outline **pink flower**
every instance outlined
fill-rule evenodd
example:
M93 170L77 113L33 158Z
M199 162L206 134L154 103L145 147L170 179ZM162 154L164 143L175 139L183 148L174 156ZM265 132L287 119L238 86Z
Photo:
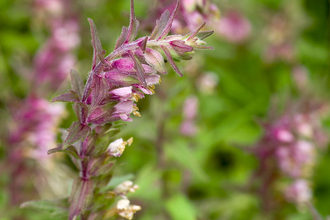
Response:
M236 11L231 11L222 17L218 23L217 32L227 40L233 43L240 43L244 41L250 36L251 32L251 24L243 15Z
M56 139L55 130L60 120L64 114L65 110L64 106L59 103L50 103L46 100L31 96L25 100L25 101L21 107L14 113L14 120L17 125L17 129L12 132L10 139L10 143L23 144L29 145L33 148L30 151L29 156L39 160L44 160L47 156L47 151L52 148L56 147Z
M198 100L197 97L192 96L187 98L184 104L183 110L183 114L184 120L182 124L181 125L181 133L184 135L188 136L192 136L196 134L198 130L197 126L195 124L195 120L197 113L198 104Z
M307 181L303 179L298 179L289 186L287 188L285 191L285 195L288 201L298 204L308 203L312 198L312 194L311 190Z

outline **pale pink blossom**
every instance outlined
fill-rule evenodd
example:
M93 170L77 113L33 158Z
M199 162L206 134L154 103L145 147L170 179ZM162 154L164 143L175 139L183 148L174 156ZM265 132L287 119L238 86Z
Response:
M222 17L218 23L217 32L227 40L233 43L240 43L246 40L250 36L252 27L250 21L241 14L240 12L236 11L230 11Z

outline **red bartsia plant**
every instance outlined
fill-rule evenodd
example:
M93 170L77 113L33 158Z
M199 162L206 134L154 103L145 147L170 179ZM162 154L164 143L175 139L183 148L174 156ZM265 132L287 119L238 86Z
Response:
M281 116L273 117L269 123L263 123L265 132L260 140L252 150L260 164L259 168L255 173L253 177L253 181L258 180L260 184L259 190L263 205L266 211L274 210L278 205L280 201L286 200L297 205L308 204L312 201L312 190L310 187L310 179L313 173L313 168L316 162L318 147L321 148L325 146L327 142L327 137L325 132L321 126L321 114L325 109L324 103L319 103L307 100L298 103L289 105L288 109Z
M122 32L116 43L114 51L104 58L105 52L98 37L95 25L92 19L88 19L91 27L92 44L94 49L92 68L89 74L86 85L74 70L71 71L71 78L72 90L53 99L54 102L58 101L74 103L73 107L78 119L67 130L68 134L64 140L57 148L50 150L49 154L56 152L64 152L69 154L81 173L74 181L70 197L66 199L53 201L29 202L22 205L38 207L43 202L53 207L52 212L63 213L69 212L69 220L79 216L83 219L107 219L113 216L118 215L127 219L132 219L135 212L141 210L139 206L132 205L125 195L129 192L134 192L138 187L131 182L126 181L113 190L108 184L112 177L116 162L114 158L122 155L126 145L132 144L132 139L125 141L118 139L110 143L109 138L119 131L116 122L120 120L131 121L131 112L136 116L141 116L135 103L145 95L154 93L154 85L160 82L160 74L166 74L165 61L169 62L175 72L183 76L174 61L191 60L195 49L213 49L207 46L203 39L211 35L214 31L200 31L205 23L194 31L186 35L169 35L173 20L179 8L180 0L171 14L167 9L157 21L155 27L150 36L144 37L135 40L140 23L135 19L133 0L131 1L130 23L128 27L123 27Z

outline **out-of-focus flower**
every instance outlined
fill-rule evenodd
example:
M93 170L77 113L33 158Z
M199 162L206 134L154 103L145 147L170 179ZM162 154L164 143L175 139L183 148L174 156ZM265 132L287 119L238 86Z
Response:
M72 52L80 44L79 27L78 20L73 10L73 6L71 1L57 0L43 1L45 0L35 0L35 13L38 15L44 15L44 18L40 17L50 29L51 36L50 37L45 44L38 52L34 60L34 73L31 80L34 84L40 85L44 85L48 84L48 88L55 90L61 85L69 73L68 70L74 66L76 62L76 58Z
M125 197L127 193L131 192L132 193L134 192L139 188L138 185L134 185L132 181L126 181L122 183L116 187L114 191L117 194L115 195L120 195Z
M295 181L289 186L287 188L285 191L285 196L288 201L298 204L301 204L310 202L312 198L312 192L307 181L303 179L298 179Z
M142 209L141 208L141 207L137 205L130 205L130 201L127 199L122 199L117 202L117 213L122 217L129 220L133 219L134 213Z
M291 10L295 10L299 7L296 7L289 9L290 7L285 8L286 11L279 12L269 17L271 18L263 32L263 38L267 40L263 56L264 60L269 63L272 63L276 61L282 61L290 63L294 61L296 57L294 45L297 34L300 32L305 25L305 21L303 21L305 16L298 18L292 15L296 13Z
M292 181L286 191L281 193L291 202L300 203L309 201L313 195L307 183L312 175L313 168L316 162L316 157L317 147L321 148L326 143L325 139L320 137L326 136L320 124L321 116L323 109L323 104L318 103L308 100L303 100L295 105L288 106L287 111L281 115L273 118L270 122L264 124L265 132L261 139L253 150L260 163L260 167L257 171L255 175L261 178L263 192L272 190L276 181L280 181L282 178L287 179L291 179ZM270 204L272 199L264 195L264 204Z
M251 24L249 20L244 17L243 16L240 12L236 11L228 11L225 15L221 17L220 21L218 22L216 32L222 36L227 40L233 43L239 43L243 42L250 36L251 32Z
M179 13L174 20L171 28L173 32L181 34L187 32L195 30L199 25L205 21L207 22L207 26L213 28L211 29L216 29L215 23L219 20L220 14L219 10L216 5L212 3L208 0L183 0L179 9ZM154 21L154 17L158 17L165 9L172 10L175 6L177 0L160 0L158 5L156 9L153 9L152 15L148 19L148 20L144 22L144 26L148 25L152 19Z
M183 114L184 120L182 124L181 125L181 133L184 135L188 136L192 136L196 134L198 130L196 125L195 124L195 120L197 113L198 105L198 101L197 97L193 96L187 98L184 104L183 110Z
M67 130L68 134L64 140L56 149L51 149L50 153L64 151L71 154L74 161L78 166L80 176L75 180L70 198L69 218L72 219L86 213L87 217L101 214L100 208L91 208L87 213L83 211L87 208L89 198L95 199L99 196L93 189L97 187L101 187L112 178L112 170L116 161L112 157L120 157L126 146L132 144L132 138L125 142L121 138L114 141L106 148L103 139L109 132L117 130L115 122L120 120L131 121L131 112L136 116L141 116L135 103L146 95L154 94L155 85L160 83L160 74L166 74L165 61L167 61L178 75L184 76L176 65L175 61L190 60L196 49L213 49L202 40L211 35L214 31L200 31L206 23L201 24L197 29L185 35L169 35L174 17L179 10L180 0L172 12L165 11L157 21L155 27L150 36L135 40L138 31L139 23L135 18L134 9L134 0L131 1L130 23L128 27L123 27L122 32L116 43L114 51L106 56L98 37L96 27L92 19L88 19L91 27L91 31L93 51L93 57L92 68L85 84L76 71L71 70L71 80L72 90L53 98L53 102L59 101L75 103L73 107L77 117L77 121L73 122ZM118 201L116 209L108 210L107 206L101 207L106 215L112 217L115 211L123 218L132 219L135 212L141 209L139 206L131 205L128 199ZM125 182L119 186L111 194L116 196L116 194L125 198L125 193L135 191L137 187L130 182ZM189 117L196 115L196 111L191 113Z
M297 86L300 90L303 90L307 88L308 84L308 70L305 66L301 65L297 65L296 67L295 65L292 71L294 81Z
M29 156L34 158L38 160L44 160L47 156L47 151L52 148L56 147L56 133L55 131L61 118L62 118L65 113L65 107L60 103L50 103L43 99L32 96L29 96L22 105L14 114L13 118L17 128L12 132L10 138L9 142L13 144L17 144L21 146L28 145L32 147L30 151Z
M314 147L310 142L301 140L293 144L287 146L283 146L276 149L276 155L278 162L280 168L282 172L288 175L293 178L309 176L309 172L310 168L314 165L315 155L315 151Z
M196 82L197 86L197 87L202 93L207 94L212 94L217 86L218 86L219 80L218 76L215 74L210 72L206 72L208 73L203 74L198 78Z
M275 45L270 45L266 50L264 54L264 57L267 62L271 63L277 60L282 60L287 61L289 62L293 60L294 56L294 49L292 44L290 43L283 43L285 44Z

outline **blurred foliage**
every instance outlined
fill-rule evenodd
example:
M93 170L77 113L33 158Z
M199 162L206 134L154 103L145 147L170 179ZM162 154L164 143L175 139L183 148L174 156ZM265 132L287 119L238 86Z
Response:
M125 138L134 137L134 142L118 160L126 164L117 169L116 176L124 176L130 173L134 174L134 182L141 188L130 196L132 203L142 205L142 210L136 214L135 219L172 219L176 220L213 219L232 219L236 220L257 219L268 219L260 210L260 202L255 195L241 190L258 165L256 159L241 149L254 144L262 134L262 130L255 121L266 117L271 100L276 96L284 103L289 97L299 97L292 74L293 64L303 64L308 70L308 82L314 86L314 95L329 101L330 87L330 39L329 0L241 0L223 1L214 1L221 11L231 9L239 10L252 22L252 36L244 44L232 44L222 39L216 34L207 39L208 45L214 46L214 51L201 51L193 61L179 64L179 68L185 70L200 58L204 64L196 68L196 74L183 71L185 77L179 78L173 71L162 77L162 84L156 88L156 95L150 96L138 103L142 117L136 117L116 136ZM8 103L13 100L25 98L28 87L18 68L21 65L31 65L35 52L44 41L47 34L40 32L33 26L34 18L31 9L31 1L0 0L0 121L8 121ZM90 69L92 57L92 50L87 17L93 18L103 45L108 52L112 51L123 26L128 24L129 10L129 1L103 0L82 0L76 2L79 9L82 43L77 53L79 62L76 67L85 79ZM263 52L265 47L264 36L270 16L286 11L293 19L295 35L293 41L296 58L294 62L278 61L267 63L263 58ZM314 199L315 206L323 216L330 214L329 202L330 198L330 177L329 173L330 157L329 149L325 149L319 156L313 179ZM197 95L199 102L197 121L199 132L191 137L185 137L180 134L183 102L191 94ZM2 172L0 180L0 220L10 220L20 212L28 219L49 219L43 215L32 210L22 210L6 207L8 196L6 189L6 174ZM196 86L198 76L210 71L218 77L219 83L212 94L201 93ZM298 209L289 203L283 212L282 219L293 220L311 219L308 209ZM136 2L136 13L139 20L146 19L154 1L142 0ZM60 127L68 127L74 119L73 112L68 104L69 115ZM324 120L325 129L330 129L330 117ZM68 86L63 85L56 95L67 90ZM2 143L0 153L2 159L6 153ZM5 126L1 125L1 136L7 132ZM146 34L141 30L139 36Z

